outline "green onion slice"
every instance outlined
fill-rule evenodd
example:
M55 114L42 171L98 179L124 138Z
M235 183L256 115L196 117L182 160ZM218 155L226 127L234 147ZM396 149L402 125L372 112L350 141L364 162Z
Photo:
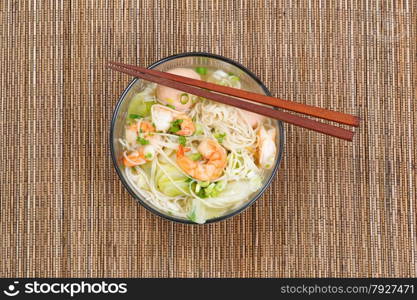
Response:
M189 100L189 95L186 93L184 93L180 95L180 103L183 104L187 104Z

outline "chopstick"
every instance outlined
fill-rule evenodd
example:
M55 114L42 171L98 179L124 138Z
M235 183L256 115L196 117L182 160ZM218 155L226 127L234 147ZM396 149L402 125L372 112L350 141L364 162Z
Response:
M240 89L219 85L204 81L181 76L169 73L140 67L116 62L110 62L110 64L138 71L147 74L162 77L183 83L189 85L191 85L228 95L280 108L307 115L343 124L357 127L359 124L359 118L355 116L314 106L304 104L255 93Z
M213 100L222 103L246 110L295 125L322 133L345 140L352 141L354 132L342 128L330 125L294 115L267 107L255 104L212 92L166 78L161 76L159 77L141 72L136 70L132 70L130 65L117 66L115 65L108 65L108 68L136 77L140 78L179 90L195 95Z

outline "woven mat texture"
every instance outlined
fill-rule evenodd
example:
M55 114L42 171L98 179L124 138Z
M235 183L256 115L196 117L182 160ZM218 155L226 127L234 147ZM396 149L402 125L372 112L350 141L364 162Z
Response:
M266 1L209 1L93 0L89 1L31 0L1 0L0 5L0 82L1 108L0 196L0 276L89 277L317 277L417 276L417 177L416 173L417 115L417 51L417 2L412 0L396 1ZM169 55L189 51L205 51L229 57L245 65L261 78L276 96L358 115L363 119L353 144L286 125L286 148L280 170L272 185L254 206L232 219L212 225L192 226L172 223L152 214L137 204L122 186L111 163L108 137L111 116L117 99L131 78L105 69L106 60L114 60L144 66Z

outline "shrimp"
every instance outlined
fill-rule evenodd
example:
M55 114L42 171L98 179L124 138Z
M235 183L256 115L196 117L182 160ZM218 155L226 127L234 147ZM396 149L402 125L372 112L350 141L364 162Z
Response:
M150 123L146 121L142 121L141 123L140 121L140 129L143 133L144 132L148 133L155 132L155 127Z
M164 104L169 104L174 106L176 110L183 111L188 111L191 107L193 103L191 99L191 95L175 89L161 85L158 85L156 89L156 94L158 99ZM199 74L193 70L188 68L176 68L166 72L169 73L199 80L202 80Z
M196 129L192 119L185 115L184 115L177 116L176 120L182 120L182 122L180 125L181 130L175 133L178 135L187 136L188 136L192 135L195 131Z
M221 176L226 166L227 162L227 155L226 151L217 141L210 139L204 139L199 145L197 149L202 156L206 160L195 161L186 156L185 155L186 149L181 145L180 145L177 153L177 157L176 161L179 167L186 173L192 177L198 180L203 181L213 181Z
M194 124L191 118L184 113L175 110L163 105L156 104L152 106L151 111L152 115L152 119L156 125L156 130L166 132L171 126L173 121L178 120L183 120L179 125L180 126L180 130L174 133L178 135L188 136L192 135L196 129Z
M260 126L259 130L257 134L258 140L257 151L256 155L258 160L259 166L266 169L270 169L273 166L277 150L275 142L276 130L273 128L266 130L264 126Z
M128 167L132 167L146 163L146 161L144 153L142 148L140 148L136 151L134 151L129 154L126 153L126 150L123 154L123 161L124 165Z
M261 124L265 117L261 115L248 111L241 110L241 115L244 120L253 128L255 128L260 124Z
M128 143L132 145L134 145L136 142L138 136L138 132L137 125L135 122L135 124L131 124L130 126L126 128L125 134L125 138Z
M135 145L139 136L140 133L143 138L144 138L148 140L153 145L157 145L160 140L159 136L152 134L155 132L155 128L150 122L146 121L142 121L139 123L137 123L132 124L126 129L125 136L127 142L132 145ZM138 129L138 125L139 124L139 131Z
M131 167L143 164L151 160L155 157L156 153L155 145L156 147L160 140L160 136L152 134L155 132L155 128L150 122L146 121L142 121L139 123L132 124L126 129L125 137L127 142L132 145L133 145L135 150L127 154L126 151L123 154L123 162L126 167ZM138 146L137 140L140 135L149 144ZM139 131L138 128L138 124L139 124Z

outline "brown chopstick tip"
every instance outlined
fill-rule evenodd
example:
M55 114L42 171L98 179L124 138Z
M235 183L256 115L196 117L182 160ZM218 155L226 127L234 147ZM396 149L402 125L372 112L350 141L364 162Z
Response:
M110 65L116 66L124 68L126 68L126 66L130 66L129 65L122 63L112 61L108 61L107 64Z
M121 67L116 64L117 63L112 62L108 62L106 67L108 68L117 66L119 67Z
M355 117L355 127L359 127L361 119L360 117L356 116Z

